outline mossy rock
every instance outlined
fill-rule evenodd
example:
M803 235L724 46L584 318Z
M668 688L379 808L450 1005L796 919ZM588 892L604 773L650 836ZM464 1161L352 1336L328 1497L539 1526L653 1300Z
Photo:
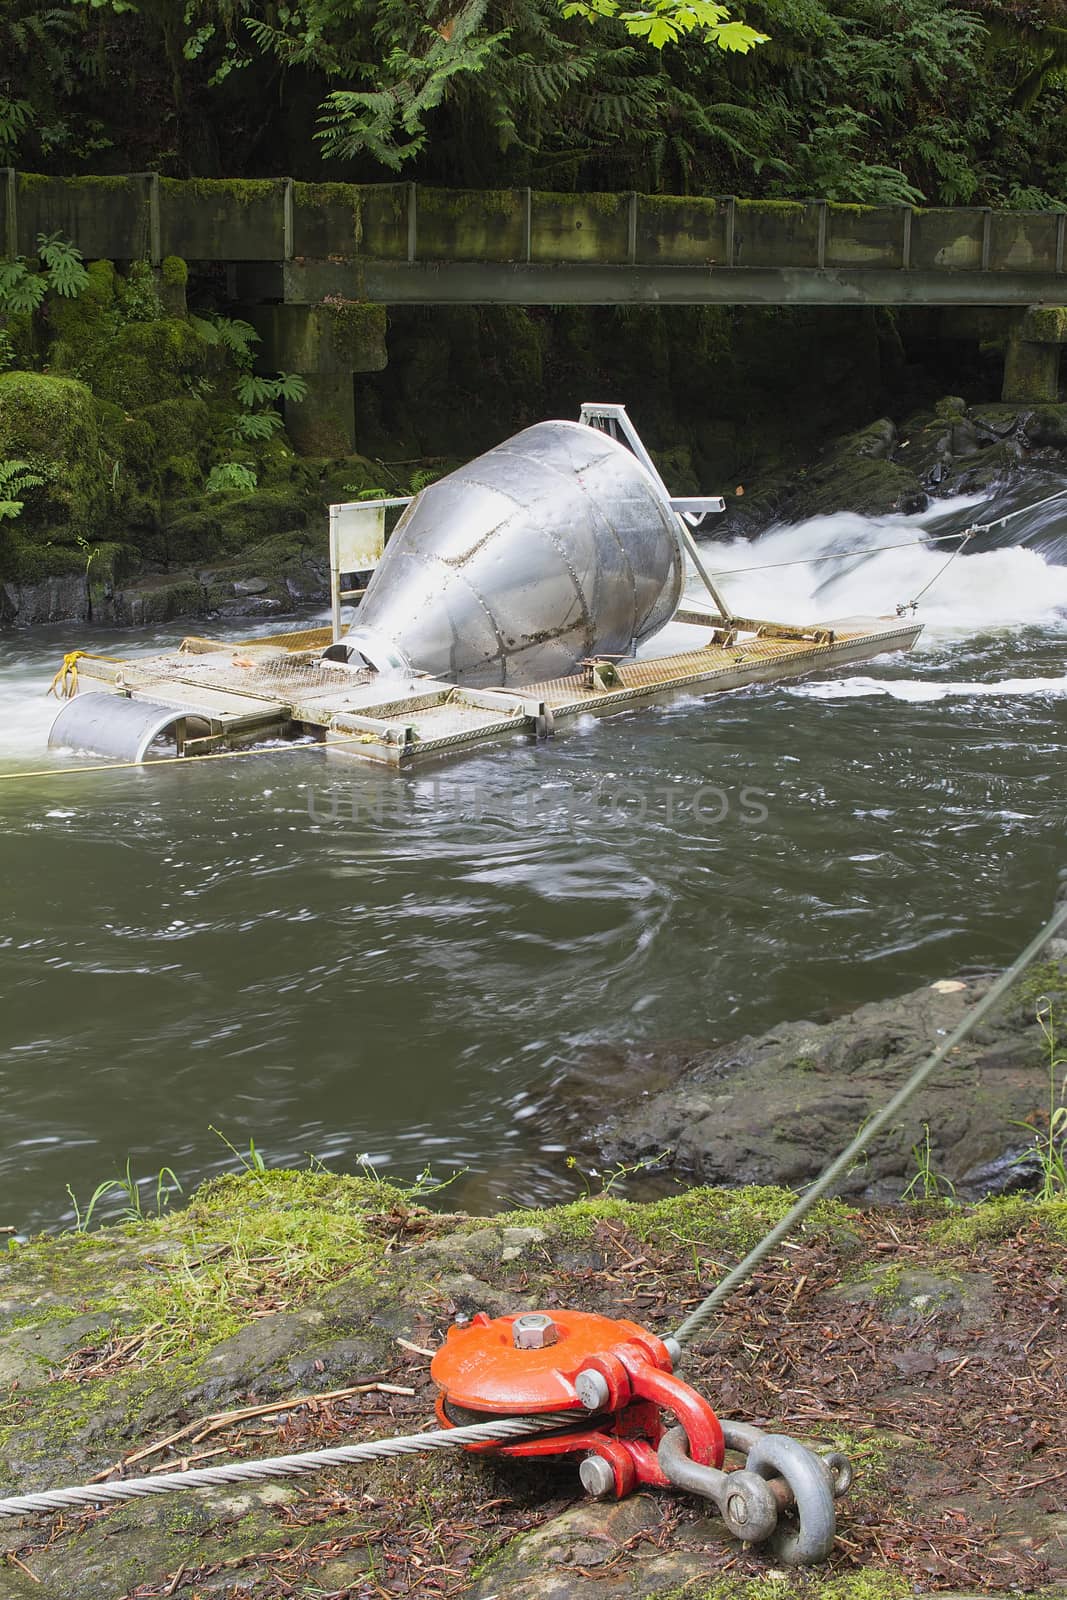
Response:
M1039 448L1051 448L1062 451L1067 451L1067 405L1059 404L1042 406L1036 409L1026 424L1026 433L1030 443Z
M201 497L187 497L179 502L175 512L164 519L167 564L204 563L235 555L273 535L290 534L313 526L319 515L319 505L305 490L277 488L253 491L247 494L222 493ZM325 529L321 546L325 550Z
M46 480L44 486L28 494L20 522L21 530L45 530L54 538L72 542L78 537L91 538L106 522L111 505L110 485L112 464L105 458L93 396L83 384L70 379L28 372L10 372L0 376L0 459L23 459Z
M211 442L212 422L210 411L203 399L195 395L184 394L144 407L139 413L139 420L150 428L154 437L155 448L161 457L182 456L200 457L205 455Z
M17 523L0 524L0 577L21 587L36 585L59 579L84 579L87 556L84 549L74 544L45 539L20 525L21 521Z
M75 352L93 341L99 341L114 331L118 288L118 279L113 263L107 259L89 262L87 268L88 282L76 297L69 297L53 294L46 300L45 317L51 335Z
M189 323L177 318L162 318L151 321L130 323L117 329L107 341L77 354L79 370L98 397L122 406L127 413L188 393L189 382L218 375L224 364L224 352L201 339Z

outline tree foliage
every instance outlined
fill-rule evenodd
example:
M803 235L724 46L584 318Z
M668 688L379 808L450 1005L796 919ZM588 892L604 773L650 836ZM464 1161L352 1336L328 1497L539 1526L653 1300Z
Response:
M366 182L401 176L438 184L747 194L865 202L1055 206L1067 195L1067 0L732 0L728 9L714 0L0 0L0 161L38 170L153 170L184 175L336 177Z

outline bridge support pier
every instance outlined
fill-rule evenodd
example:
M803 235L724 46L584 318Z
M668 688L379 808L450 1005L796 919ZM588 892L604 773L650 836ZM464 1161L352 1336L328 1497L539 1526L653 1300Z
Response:
M270 370L301 374L309 384L306 400L286 407L286 429L300 454L321 455L348 455L356 449L355 374L382 370L387 365L385 306L331 296L315 305L283 304L251 307L246 314L262 337L262 363Z
M1060 352L1067 339L1067 307L1040 306L1030 308L1009 334L1006 345L1002 401L1009 403L1056 403L1059 398Z

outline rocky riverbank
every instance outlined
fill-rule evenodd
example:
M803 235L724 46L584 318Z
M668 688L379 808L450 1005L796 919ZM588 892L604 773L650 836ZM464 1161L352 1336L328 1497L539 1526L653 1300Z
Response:
M815 1600L901 1600L914 1592L1013 1594L1067 1585L1063 1308L1067 1209L1014 1196L974 1208L932 1205L861 1214L828 1202L732 1303L687 1362L686 1375L726 1413L848 1450L859 1469L829 1565L815 1574L784 1574L735 1542L694 1498L655 1489L612 1506L583 1500L573 1464L423 1457L279 1485L194 1494L0 1525L0 1589L6 1600L208 1600L267 1600L418 1595L603 1600ZM249 1172L212 1183L173 1217L11 1245L0 1265L0 1492L296 1450L422 1428L433 1418L428 1359L455 1314L573 1306L634 1319L664 1333L782 1212L791 1197L780 1189L698 1190L634 1206L610 1194L552 1210L483 1218L427 1212L409 1190L322 1172Z
M673 1181L802 1184L810 1182L988 989L996 974L956 970L903 996L867 1004L848 1014L780 1024L765 1034L722 1044L682 1040L654 1045L597 1049L558 1086L542 1113L566 1129L567 1147L581 1150L583 1164L641 1165ZM971 1198L1029 1187L1036 1178L1032 1136L1022 1125L1042 1118L1048 1095L1049 1041L1038 1017L1043 997L1051 998L1061 1037L1067 1020L1067 944L1060 940L1012 993L960 1046L842 1185L841 1193L864 1202L897 1200L910 1185Z

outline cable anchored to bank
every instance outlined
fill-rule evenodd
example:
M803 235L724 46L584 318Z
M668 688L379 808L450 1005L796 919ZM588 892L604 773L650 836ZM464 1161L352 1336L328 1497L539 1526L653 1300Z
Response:
M244 1483L292 1479L326 1469L438 1450L496 1448L501 1455L580 1455L580 1478L587 1491L600 1497L626 1495L639 1485L667 1485L701 1495L715 1505L730 1533L750 1543L765 1543L772 1557L791 1565L820 1561L830 1553L835 1533L834 1498L846 1492L852 1477L849 1461L838 1453L820 1454L791 1438L717 1417L708 1402L675 1373L679 1360L725 1300L745 1282L892 1121L936 1069L1002 998L1067 920L1065 903L938 1048L932 1052L787 1213L665 1341L633 1323L563 1309L490 1319L485 1313L456 1319L433 1359L431 1374L439 1388L437 1415L447 1424L455 1408L486 1421L346 1446L103 1483L83 1484L0 1499L0 1519ZM724 1470L724 1451L748 1453L743 1469ZM511 1414L499 1418L487 1414L486 1393L497 1406L504 1395ZM793 1512L797 1526L778 1525L781 1512ZM673 1412L682 1426L667 1427L662 1412Z
M236 1483L270 1481L299 1477L328 1468L382 1459L514 1440L574 1424L573 1414L556 1414L548 1416L509 1418L463 1428L446 1429L309 1452L118 1481L83 1485L0 1499L0 1517L12 1517L129 1500L196 1489L207 1489Z

